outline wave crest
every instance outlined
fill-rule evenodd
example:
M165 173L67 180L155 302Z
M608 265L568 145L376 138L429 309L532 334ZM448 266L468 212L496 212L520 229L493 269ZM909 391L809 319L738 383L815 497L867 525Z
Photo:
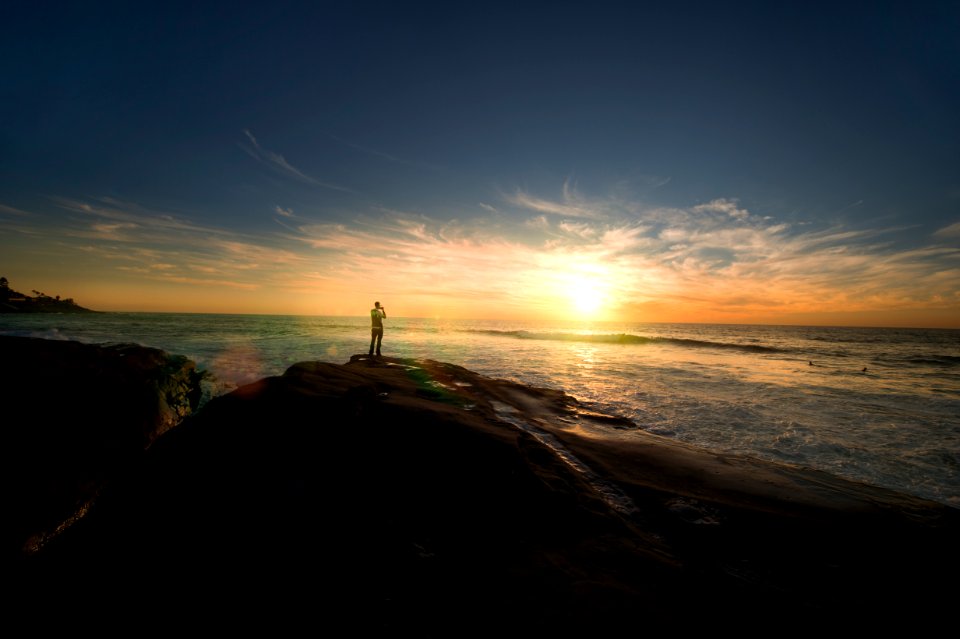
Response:
M719 348L761 353L769 353L786 352L782 349L758 344L742 344L727 342L720 342L682 338L651 337L622 333L598 333L594 334L551 332L537 332L522 330L511 330L477 329L469 332L520 339L598 343L607 344L639 345L650 344L663 344L696 348Z

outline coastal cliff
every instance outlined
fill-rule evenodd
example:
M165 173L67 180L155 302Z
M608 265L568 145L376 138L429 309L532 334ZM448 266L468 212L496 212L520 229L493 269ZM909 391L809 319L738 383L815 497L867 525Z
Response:
M830 621L869 625L870 619L948 619L953 595L939 583L960 568L960 512L947 506L803 469L714 454L638 431L630 421L593 412L562 392L491 379L445 362L354 355L346 365L306 361L209 402L155 439L127 418L139 451L103 488L83 519L16 563L15 586L53 600L84 597L84 581L95 574L101 586L96 595L146 612L167 599L164 615L194 614L223 628L264 624L277 633L315 623L361 634L394 632L424 636L470 636L507 631L577 635L630 628L760 627L774 619L793 628ZM61 400L68 383L49 386L48 404L64 404L101 419L117 408L115 379L105 379L84 404L82 392ZM599 438L590 434L596 426L632 434L630 438ZM138 399L122 406L124 414L140 405ZM57 419L78 422L63 412Z

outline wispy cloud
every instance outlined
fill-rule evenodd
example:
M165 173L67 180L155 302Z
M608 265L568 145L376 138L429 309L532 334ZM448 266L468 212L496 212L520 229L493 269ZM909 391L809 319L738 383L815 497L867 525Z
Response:
M558 228L567 234L579 237L585 239L591 238L596 236L597 230L588 224L584 223L578 223L563 221L558 224Z
M765 314L774 313L936 308L960 304L960 249L937 247L904 250L895 240L902 227L848 228L841 226L826 229L790 224L753 213L733 199L717 199L687 208L624 207L623 201L593 199L588 211L605 213L575 222L551 222L551 216L543 214L526 222L526 229L542 230L550 238L542 245L547 252L563 253L606 264L621 293L620 302L632 305L648 302L691 309L698 308L716 318L754 311ZM565 195L558 202L526 195L510 198L511 203L526 206L533 211L555 214L582 213L581 206L569 211L570 199ZM960 237L960 223L938 230L936 238ZM614 216L616 210L630 211L629 215Z
M94 223L90 225L91 233L91 237L95 237L99 239L105 239L113 241L129 241L133 238L128 232L137 229L138 225L132 223L116 222L114 223Z
M63 233L80 237L136 242L194 242L203 238L227 234L230 232L212 225L203 225L166 212L147 209L135 203L121 201L111 198L103 198L87 201L64 198L53 198L54 202L67 211L82 215L78 218L69 218L62 228Z
M533 212L570 218L601 219L608 217L610 213L607 209L611 203L604 201L592 201L580 195L567 180L563 185L560 201L535 196L522 190L518 190L514 194L505 196L507 202L517 207Z
M546 230L550 228L550 223L545 215L540 215L535 217L527 219L523 224L528 227L539 230Z
M940 229L928 246L901 247L898 227L855 228L789 224L752 211L730 198L682 208L663 208L578 196L597 217L556 215L543 209L568 206L568 195L558 203L531 196L508 203L537 203L524 217L495 214L464 220L436 218L414 212L383 209L336 223L314 223L281 206L273 208L281 223L273 233L244 234L176 215L110 199L57 201L68 214L58 225L32 229L52 246L43 254L88 255L90 268L123 272L126 276L190 288L217 286L237 291L266 291L293 299L349 300L374 288L401 299L418 299L419 308L457 308L477 318L512 311L518 316L539 309L547 316L555 300L586 279L607 290L608 308L656 309L660 316L742 321L752 316L770 319L792 313L912 309L960 309L960 247L941 241L960 237L960 222Z
M84 201L56 197L55 202L72 216L61 219L54 228L46 221L42 231L45 241L59 246L58 252L72 251L96 260L90 268L111 269L130 275L136 273L146 280L196 286L221 286L239 290L255 290L263 287L281 286L289 269L302 267L305 258L281 246L270 246L270 236L244 234L207 224L199 224L181 216L145 208L137 204L106 198Z
M712 200L708 203L694 206L692 210L697 213L713 212L717 212L725 214L734 219L743 220L749 217L749 211L739 208L738 204L736 200L721 199Z
M329 136L338 142L356 150L360 151L365 154L374 156L389 162L398 163L406 163L405 161L395 156L380 150L375 149L344 140L336 136Z
M957 222L937 230L933 235L934 237L941 238L960 238L960 222Z
M864 200L861 199L850 204L844 207L835 213L835 215L838 215L852 209L860 207L864 204Z
M266 165L278 173L305 183L343 192L355 192L350 189L336 184L321 181L307 174L290 164L283 155L269 150L262 147L256 138L247 128L242 131L250 144L241 144L241 146L250 156Z
M0 213L13 215L18 216L27 216L32 215L28 212L6 205L0 204Z
M425 169L432 171L442 170L442 167L424 162L404 158L373 148L352 142L333 135L328 136L337 142L362 153L390 163Z

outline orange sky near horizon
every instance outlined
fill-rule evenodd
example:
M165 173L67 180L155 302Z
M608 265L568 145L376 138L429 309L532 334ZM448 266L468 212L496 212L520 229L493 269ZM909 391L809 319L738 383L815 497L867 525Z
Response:
M259 234L242 234L111 201L61 203L78 215L51 223L41 212L22 211L7 218L1 242L3 273L15 290L73 298L79 305L102 311L193 312L298 315L364 315L377 299L395 316L470 319L838 325L960 328L960 270L957 266L956 227L942 232L925 247L891 251L882 246L883 229L798 231L785 224L775 224L724 199L689 209L642 210L630 220L608 214L604 201L588 201L566 190L563 198L551 201L519 193L512 201L528 215L511 226L504 217L464 222L390 213L351 226L316 222L291 215L275 216L273 229ZM576 207L578 219L562 215Z

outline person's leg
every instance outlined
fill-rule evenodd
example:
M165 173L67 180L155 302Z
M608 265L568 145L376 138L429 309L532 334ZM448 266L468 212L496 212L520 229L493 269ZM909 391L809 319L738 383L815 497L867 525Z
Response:
M377 330L374 326L371 331L371 340L369 350L369 354L371 357L374 353L375 342L377 337Z
M379 328L377 333L376 354L379 356L381 353L381 345L383 334L383 328Z

